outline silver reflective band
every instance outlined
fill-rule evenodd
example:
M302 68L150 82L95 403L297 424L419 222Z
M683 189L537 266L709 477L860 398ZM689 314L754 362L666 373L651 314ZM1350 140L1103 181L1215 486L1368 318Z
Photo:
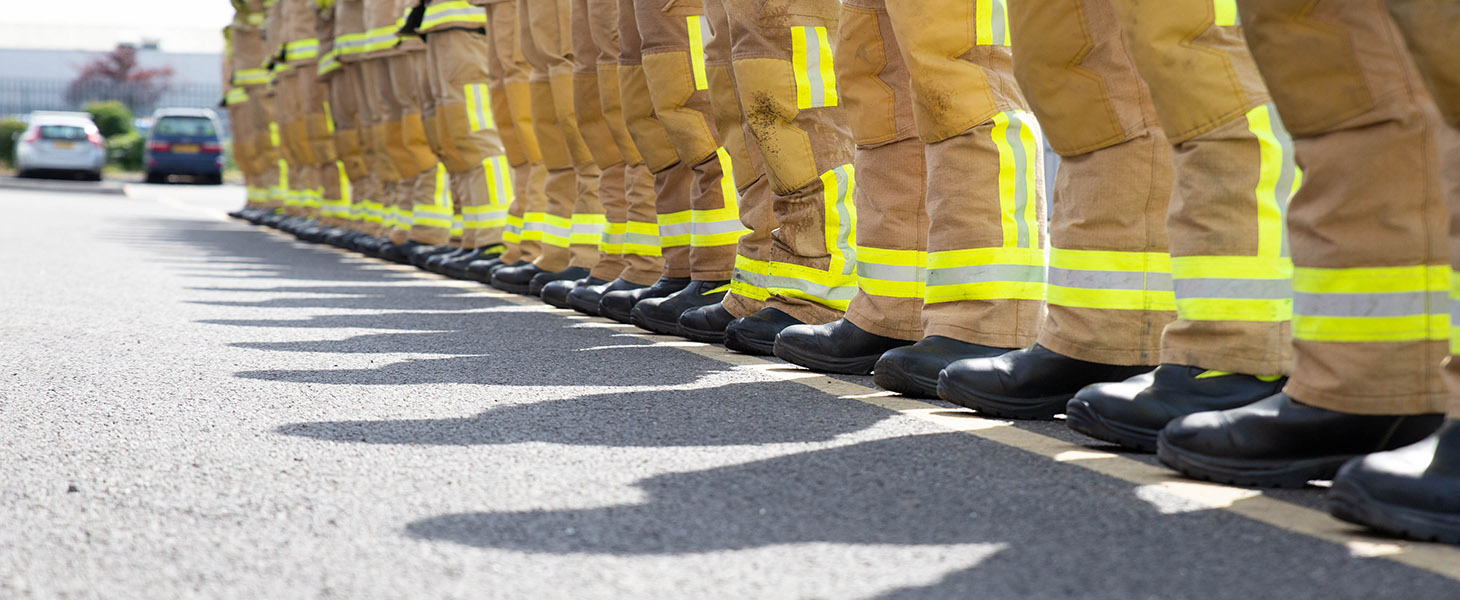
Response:
M1062 287L1111 290L1148 290L1169 291L1173 290L1172 276L1168 273L1113 271L1089 270L1074 270L1050 267L1048 271L1048 280L1050 285Z
M1416 292L1341 294L1294 293L1294 313L1305 316L1348 317L1398 317L1442 313L1441 307L1449 304L1448 293L1439 291L1429 292Z
M693 223L680 223L669 225L659 225L660 237L668 237L684 235L690 235L693 230Z
M857 275L867 278L890 281L913 282L924 281L928 276L928 270L923 267L899 265L887 265L858 261L857 266Z
M1020 282L1039 283L1045 281L1045 267L1036 265L977 265L971 266L953 267L930 269L927 278L927 285L932 286L940 286L995 282ZM1065 287L1080 287L1068 285Z
M659 236L649 234L633 233L629 233L624 235L624 243L627 244L647 246L659 246L660 242Z
M1176 298L1254 299L1259 300L1287 300L1293 297L1291 279L1224 279L1212 278L1188 279L1176 278L1174 282Z
M858 286L828 286L794 278L758 274L736 269L732 276L732 280L737 281L768 290L781 289L798 290L816 298L837 301L850 301L859 291Z
M700 236L724 234L733 233L746 230L742 223L737 219L730 220L706 223L691 223L693 235Z

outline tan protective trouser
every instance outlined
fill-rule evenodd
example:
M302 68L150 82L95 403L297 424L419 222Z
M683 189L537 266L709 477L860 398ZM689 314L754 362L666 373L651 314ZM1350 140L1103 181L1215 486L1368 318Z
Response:
M445 134L436 152L450 175L452 196L463 219L463 248L489 247L503 243L508 210L513 194L511 170L498 127L499 120L510 116L510 112L499 117L495 113L489 87L490 77L487 70L491 52L490 39L481 32L453 29L427 35L427 51L432 71L430 84L431 94L436 100L436 120Z
M397 181L401 178L388 152L389 142L385 124L389 114L386 97L390 92L388 73L384 57L357 61L361 75L360 100L364 115L363 119L369 174L367 186L369 191L365 201L365 225L363 231L368 234L403 241L393 230L394 219L388 215L395 212Z
M598 180L600 171L586 145L578 125L574 107L573 64L569 0L533 0L518 3L518 24L523 37L523 52L532 68L530 84L532 122L548 173L546 219L543 229L543 252L533 263L545 271L558 271L570 267L592 268L596 264L603 227L603 209L598 200Z
M330 79L329 94L331 101L331 113L334 123L334 138L339 160L349 184L348 193L342 192L349 202L347 218L349 228L359 230L363 222L363 211L362 200L368 171L365 152L362 142L362 108L360 102L360 71L358 63L344 63L336 74Z
M687 237L690 245L691 278L701 281L729 281L734 268L736 243L745 230L739 221L738 200L733 181L724 171L731 157L719 153L720 139L711 102L706 60L706 43L711 39L703 5L697 0L662 2L655 0L637 0L635 9L640 43L640 60L655 115L664 128L681 162L690 168L693 176L689 184L689 212L660 213L660 237L665 246Z
M227 110L233 144L232 152L235 163L244 176L246 195L245 208L261 208L264 196L258 191L261 182L260 171L251 138L252 133L249 122L249 116L252 110L247 101L228 105Z
M263 86L249 88L252 112L250 122L254 129L253 140L254 151L262 168L262 179L267 188L267 198L262 207L268 210L278 210L283 208L284 195L287 191L284 187L287 167L274 140L274 116L275 97Z
M311 190L308 168L312 161L308 149L308 138L304 115L307 99L303 97L305 89L300 83L305 73L297 68L276 72L275 97L276 121L280 142L279 149L281 157L287 165L288 176L284 194L284 211L287 215L301 217L307 216L306 203Z
M634 284L651 285L663 271L663 260L658 240L658 228L654 191L654 175L649 170L627 126L620 89L618 62L621 52L617 0L586 0L590 38L597 53L596 75L599 104L613 142L624 161L621 167L622 175L612 175L605 168L604 179L622 179L623 198L613 197L603 189L609 184L600 183L600 192L607 222L603 250L604 254L620 256L623 267L617 276ZM578 34L575 28L575 45Z
M763 0L723 0L728 23L734 84L751 137L763 160L765 173L773 193L770 210L776 220L765 262L741 254L735 276L739 290L765 290L766 306L777 308L806 323L826 323L840 318L856 291L854 210L851 199L854 182L852 164L853 144L846 112L842 109L831 65L840 4L832 0L784 0L769 8ZM763 196L753 194L741 199L742 223L755 229L751 236L761 236L769 220L761 218Z
M545 180L546 173L531 120L530 105L530 67L523 53L515 3L507 1L487 5L490 52L488 59L489 90L500 136L512 171L513 197L509 205L507 223L503 237L507 247L501 258L505 264L535 260L541 253L541 222L546 201ZM529 206L537 207L535 217L539 224L535 231L528 231Z
M1380 0L1243 2L1238 10L1253 54L1270 89L1274 104L1294 137L1297 154L1304 169L1302 186L1292 198L1288 219L1294 265L1294 370L1285 391L1300 401L1332 410L1366 414L1410 414L1442 412L1447 404L1440 366L1446 355L1449 274L1444 188L1455 183L1453 160L1446 174L1442 157L1457 148L1456 130L1444 125ZM1432 57L1453 56L1453 19L1441 52Z
M1020 347L1033 343L1042 314L1043 214L1042 139L1013 77L1010 49L1002 37L977 33L1005 29L1000 14L980 14L972 4L940 0L916 10L880 0L860 0L844 5L836 66L857 141L857 180L859 290L846 318L873 333L905 339L939 336L996 347Z
M388 93L384 95L389 112L386 118L385 131L391 161L399 178L393 204L395 209L392 239L409 240L429 244L445 244L449 235L449 228L419 227L416 221L418 206L435 202L440 195L437 189L437 160L427 137L422 116L428 90L422 86L428 66L425 51L418 50L390 55L376 60L383 62Z
M618 278L626 266L622 254L622 243L614 244L615 219L621 222L627 211L626 163L607 121L599 82L598 65L605 60L616 60L616 45L612 54L604 53L595 42L592 30L594 18L604 19L604 15L592 13L587 0L570 0L571 45L573 52L573 103L579 129L586 145L600 171L598 186L599 200L604 212L603 231L598 246L598 260L589 276L608 281ZM612 15L616 18L616 7Z
M1414 59L1450 131L1440 134L1448 138L1454 138L1460 125L1460 45L1454 44L1454 32L1460 29L1460 5L1451 0L1388 0L1388 8L1403 34ZM1460 214L1460 148L1447 143L1441 150L1444 192L1450 216L1450 257L1452 270L1460 269L1460 241L1455 240L1460 228L1457 218ZM1444 365L1444 377L1449 387L1449 417L1460 420L1460 361L1453 356L1456 345L1452 328L1451 357Z
M666 216L689 211L694 174L690 166L681 160L666 130L655 111L643 65L644 42L640 34L635 0L617 0L620 47L618 70L622 108L627 128L644 160L644 165L654 176L656 224L652 238L645 229L638 241L644 245L655 244L659 246L663 264L661 275L668 278L685 278L691 275L689 236L667 234L660 229ZM629 236L629 244L635 237Z
M1015 56L1015 73L1053 149L1063 157L1056 177L1050 224L1051 249L1047 315L1037 342L1061 354L1099 363L1130 365L1158 363L1161 332L1175 317L1168 276L1162 273L1167 262L1166 212L1172 191L1172 152L1161 129L1145 82L1140 78L1118 30L1110 0L1055 0L1043 3L1023 2L1009 5L1012 36L1020 44Z

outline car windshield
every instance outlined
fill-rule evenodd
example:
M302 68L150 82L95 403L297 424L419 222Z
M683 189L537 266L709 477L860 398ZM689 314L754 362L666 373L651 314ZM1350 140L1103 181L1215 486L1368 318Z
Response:
M164 117L159 119L154 128L154 135L173 137L216 137L212 120L204 117Z
M80 140L88 138L85 131L82 127L69 125L40 125L40 137L44 139L55 140Z

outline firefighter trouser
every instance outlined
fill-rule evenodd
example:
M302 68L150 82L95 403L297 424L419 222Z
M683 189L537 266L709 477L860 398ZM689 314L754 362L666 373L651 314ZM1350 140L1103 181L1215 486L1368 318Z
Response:
M318 78L316 65L305 66L303 82L308 88L308 103L305 109L305 118L307 142L311 158L311 168L314 187L314 200L317 204L314 213L326 227L340 224L339 215L344 209L339 183L338 156L334 147L332 126L329 115L329 98L327 85Z
M483 32L461 29L432 32L427 37L427 49L432 75L430 83L431 95L436 99L435 118L440 132L436 151L450 176L452 197L458 206L463 222L463 248L489 247L502 244L508 209L514 195L511 170L498 129L498 118L493 108L487 69L491 47L488 37Z
M669 225L659 220L665 216L689 211L694 175L690 165L681 160L664 126L656 114L646 78L643 57L644 42L640 34L635 0L617 0L620 47L618 70L621 103L627 129L644 159L644 165L654 175L655 225L652 229L647 227L637 234L631 230L625 244L658 245L663 262L661 276L672 278L684 278L691 276L690 249L690 236L660 232Z
M600 266L606 262L608 257L617 257L621 268L617 277L639 285L651 285L663 271L663 262L658 241L657 215L655 211L654 176L645 165L644 159L627 128L620 91L618 61L621 54L617 0L586 0L574 6L575 53L581 34L578 29L580 9L591 18L585 20L596 61L595 70L598 102L613 143L623 160L617 167L605 168L600 181L600 197L605 209L606 225L601 251ZM621 173L612 173L615 168Z
M277 72L276 88L277 118L281 143L281 153L289 168L289 175L284 200L285 212L291 216L312 217L317 214L319 203L316 195L314 160L310 150L307 123L307 114L314 75L314 65L304 64L297 67L291 67Z
M250 117L253 109L249 100L244 100L237 102L230 102L227 109L233 142L233 154L235 162L244 176L246 196L246 207L252 209L262 209L267 198L267 191L262 179L262 173L252 138L253 133Z
M880 0L849 1L843 10L838 49L838 76L857 142L858 185L856 190L859 288L846 317L864 330L901 339L941 336L996 347L1020 347L1033 343L1042 313L1043 276L1043 192L1042 137L1013 78L1012 57L1005 37L984 35L998 18L997 32L1005 30L1001 11L980 11L972 4L940 0L920 11Z
M1284 249L1281 212L1298 180L1289 138L1267 104L1267 96L1227 4L1185 0L1183 5L1142 6L1128 0L1068 0L1068 7L1038 11L1016 4L1010 18L1016 38L1024 30L1039 41L1019 53L1016 70L1054 149L1066 158L1057 177L1048 288L1049 315L1039 341L1057 352L1095 362L1119 364L1169 363L1261 375L1277 375L1286 371L1291 266ZM1091 118L1091 105L1103 107L1104 119ZM1167 250L1167 226L1176 242ZM1093 49L1076 40L1094 39Z
M755 147L759 150L773 195L770 202L777 226L770 234L769 251L765 257L739 257L735 290L767 298L765 305L779 309L806 323L825 323L840 318L856 292L855 209L851 199L856 180L852 163L853 144L846 114L842 109L833 68L833 37L836 33L840 3L833 0L788 0L767 11L760 0L723 0L728 23L734 84ZM753 216L765 209L749 203L759 199L751 196L742 211ZM759 219L745 219L745 225L761 226Z
M348 185L342 185L342 196L349 202L344 217L351 229L359 230L363 223L363 197L368 170L362 140L362 110L358 89L361 85L359 63L342 63L341 68L331 77L329 87L331 106L330 115L334 124L334 139L340 165Z
M1296 361L1286 391L1300 401L1331 410L1369 414L1410 414L1442 412L1447 404L1440 366L1451 334L1447 293L1451 293L1451 264L1447 264L1444 188L1455 183L1456 130L1444 125L1380 0L1305 2L1241 2L1239 12L1253 55L1270 89L1274 104L1293 136L1305 180L1291 200L1288 222L1294 268L1292 333ZM1454 57L1452 18L1436 53L1421 59ZM1433 23L1415 23L1415 30L1432 30ZM1448 173L1441 157L1452 157ZM1443 68L1454 70L1459 64L1451 60ZM1403 1L1396 8L1422 5Z
M615 244L615 236L622 236L618 227L627 211L627 190L625 186L626 163L607 122L599 83L598 64L605 59L616 60L616 51L611 55L603 53L593 39L592 23L595 16L590 11L587 0L570 0L571 45L573 52L573 104L578 126L587 148L600 172L598 184L599 200L604 212L603 232L598 243L598 259L589 276L608 281L618 278L625 268L621 241Z
M266 198L262 207L268 210L278 210L283 208L283 202L286 191L288 173L287 164L281 156L278 147L280 142L277 125L274 121L274 111L275 99L263 86L251 88L251 114L250 123L253 129L253 149L261 169L262 184L267 186Z
M385 95L390 94L388 71L382 56L358 61L361 76L360 101L363 110L362 125L369 175L367 181L368 190L364 203L364 232L371 235L386 237L393 233L394 217L398 212L394 203L396 196L397 180L401 179L388 153L389 138L385 133L385 124L388 114Z
M431 244L444 244L449 231L438 228L417 229L416 220L418 206L432 203L438 196L437 160L428 142L422 117L427 91L421 86L427 66L424 50L414 50L377 59L384 66L383 82L387 90L380 96L388 111L383 127L389 158L398 178L394 198L386 201L386 223L393 222L390 238L398 243L410 240Z
M506 249L501 258L505 264L534 260L541 254L541 228L544 216L540 208L545 206L545 170L530 114L530 67L523 52L515 2L501 2L487 5L489 49L488 63L489 93L500 137L512 172L513 198L509 205L507 221L503 235ZM539 207L534 214L528 207Z
M738 200L730 170L732 159L720 149L720 139L711 102L705 50L712 35L702 5L698 0L687 0L664 3L657 0L637 0L635 4L643 72L655 114L665 130L681 163L689 167L692 177L688 184L690 194L687 210L659 214L660 236L666 246L679 239L689 242L691 278L701 281L723 281L731 279L737 241L746 231L740 222Z
M574 109L573 70L569 0L533 0L518 3L519 28L522 32L524 53L532 67L530 82L532 120L547 171L547 203L542 235L543 251L534 264L547 271L558 271L568 267L592 268L598 259L598 247L605 224L602 207L598 200L598 180L600 171L584 141Z

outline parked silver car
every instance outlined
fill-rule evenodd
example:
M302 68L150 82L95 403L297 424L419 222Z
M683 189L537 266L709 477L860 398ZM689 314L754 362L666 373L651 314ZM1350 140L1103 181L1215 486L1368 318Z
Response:
M95 181L101 180L103 167L106 161L105 143L96 125L87 113L51 112L36 112L31 114L28 127L15 142L15 164L18 174L23 177L35 175L45 172L63 172L82 175L86 178Z

